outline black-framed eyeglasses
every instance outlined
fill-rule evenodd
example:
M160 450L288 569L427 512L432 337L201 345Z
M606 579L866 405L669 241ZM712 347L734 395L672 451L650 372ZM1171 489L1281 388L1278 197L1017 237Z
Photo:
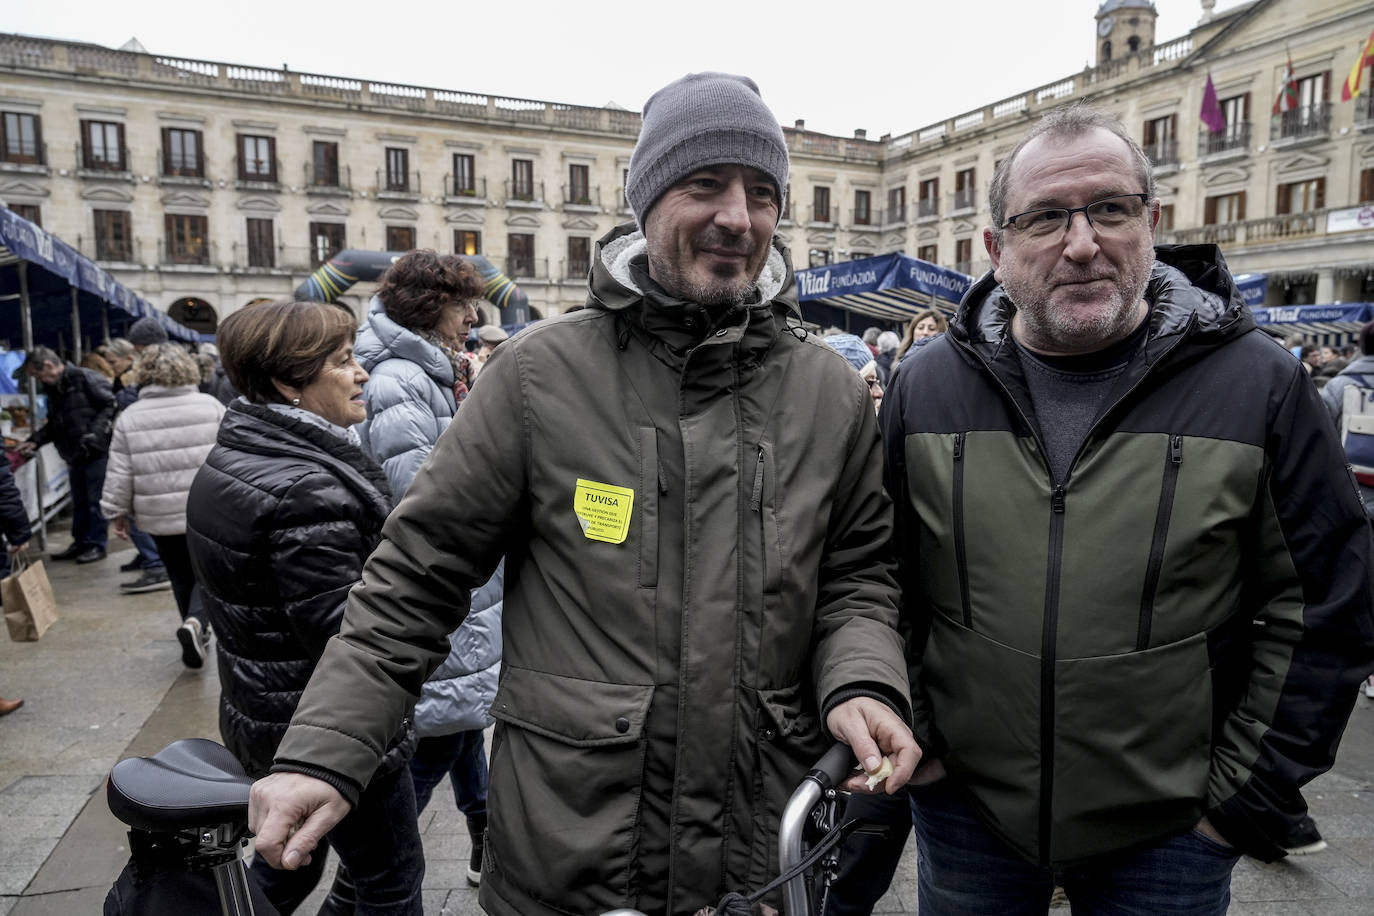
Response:
M875 377L865 377L864 379L869 389L880 388L882 387L880 380Z
M1043 208L1023 212L1008 218L1002 227L1013 229L1020 235L1043 241L1057 240L1067 233L1074 213L1083 213L1091 228L1100 233L1110 234L1125 228L1141 216L1150 200L1150 195L1141 193L1108 197L1078 208Z

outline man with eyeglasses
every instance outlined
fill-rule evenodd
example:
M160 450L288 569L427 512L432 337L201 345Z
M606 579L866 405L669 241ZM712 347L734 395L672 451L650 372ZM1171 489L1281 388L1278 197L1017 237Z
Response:
M1330 767L1361 678L1374 666L1370 533L1333 429L1301 364L1256 327L1215 246L1153 246L1159 211L1149 160L1117 121L1079 106L1045 117L998 167L989 193L992 224L983 235L994 268L967 293L946 336L908 354L881 411L896 526L917 738L925 755L911 788L922 914L1044 914L1056 884L1066 889L1075 913L1225 913L1232 868L1242 852L1272 862L1307 811L1299 787Z

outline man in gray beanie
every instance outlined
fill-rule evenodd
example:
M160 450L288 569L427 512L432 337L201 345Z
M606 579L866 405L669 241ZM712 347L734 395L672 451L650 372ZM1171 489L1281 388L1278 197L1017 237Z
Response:
M788 322L797 307L789 253L773 238L789 176L787 147L777 122L749 78L704 72L671 83L649 99L626 188L637 218L601 239L593 262L587 307L533 325L501 345L390 519L278 750L274 773L254 786L250 816L259 851L272 863L294 869L353 802L468 609L470 593L507 556L501 682L490 709L496 723L480 905L495 916L552 916L633 907L648 913L689 914L730 890L758 890L774 875L779 812L801 777L834 739L846 742L869 773L890 757L889 793L906 783L921 756L906 723L910 715L877 424L866 387L840 355Z

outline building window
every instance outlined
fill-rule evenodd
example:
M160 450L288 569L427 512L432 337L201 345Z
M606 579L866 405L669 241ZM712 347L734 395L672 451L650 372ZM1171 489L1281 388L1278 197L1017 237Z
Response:
M1130 53L1134 53L1138 51L1140 47L1140 38L1137 36L1130 36L1127 42L1128 52Z
M1359 187L1359 202L1362 203L1374 201L1374 168L1365 168L1360 172Z
M1276 214L1281 215L1307 212L1324 207L1324 191L1325 181L1324 176L1303 181L1282 184L1277 187Z
M476 192L475 173L475 160L473 154L454 153L453 158L453 185L452 192L453 196L475 196Z
M938 244L918 246L917 253L917 259L934 264L938 264Z
M954 205L956 210L972 209L976 206L975 187L975 168L969 168L956 172L955 200Z
M17 163L42 164L43 160L41 138L41 123L38 116L31 114L11 112L4 112L0 122L0 160Z
M386 250L392 252L407 252L415 249L415 228L406 226L385 226L385 242Z
M628 168L622 169L622 185L621 189L622 203L622 209L627 210L632 209L627 196L628 176Z
M120 123L85 120L82 122L83 146L83 168L91 170L118 171L127 171L124 143L124 125Z
M956 239L956 246L955 269L966 274L971 273L972 267L972 239Z
M481 235L480 231L464 230L454 230L454 252L461 255L481 255Z
M586 237L568 237L568 256L566 274L567 279L586 279L590 269L591 239Z
M792 217L791 209L792 207L792 195L790 183L785 188L784 200L782 212L780 217L780 221L791 221Z
M512 277L534 277L534 234L510 233L508 237L508 243L507 274Z
M209 249L207 229L207 217L199 215L166 214L165 219L166 238L165 243L165 256L167 262L175 264L209 264Z
M905 203L905 185L887 189L887 211L883 222L890 224L906 222Z
M520 201L533 201L534 195L533 161L526 159L512 159L512 189L511 198Z
M832 252L829 249L809 249L809 267L817 267L829 265L833 262Z
M339 187L338 143L331 141L314 141L312 151L312 167L311 184L320 187Z
M310 232L312 267L318 267L326 262L345 247L345 224L311 222L310 227Z
M871 224L871 192L864 190L855 190L854 202L853 224L866 226Z
M274 226L272 219L256 218L247 218L247 263L249 267L262 268L271 268L275 266Z
M591 201L589 179L589 166L584 164L570 164L569 169L569 185L567 203L578 205L590 205Z
M1178 160L1176 136L1177 115L1172 114L1146 121L1144 125L1143 138L1143 146L1147 155L1155 165L1177 164Z
M168 176L193 177L203 177L202 133L197 130L170 128L163 128L162 133L162 161L163 175Z
M830 205L830 188L818 186L813 188L812 221L826 223L833 222Z
M1215 225L1243 221L1245 217L1245 191L1230 194L1207 197L1204 203L1204 225Z
M919 194L918 215L922 217L938 215L939 177L921 181L919 185Z
M1202 132L1203 144L1199 155L1205 155L1248 147L1250 138L1249 107L1249 92L1241 95L1225 98L1219 102L1225 124L1223 130L1214 132L1204 127Z
M1174 204L1161 204L1160 209L1160 216L1156 228L1156 234L1163 233L1172 232L1174 228Z
M39 205L11 203L7 207L18 216L28 221L41 228L41 214Z
M238 179L246 181L277 182L277 173L275 155L275 137L263 136L239 134L238 139L238 150L239 160Z
M386 191L409 192L408 150L403 148L385 148L386 171L385 180L385 187Z
M96 254L96 260L129 262L133 260L133 251L130 214L126 211L97 210L93 211Z
M1277 136L1281 138L1298 138L1329 133L1330 121L1329 93L1330 89L1330 71L1325 71L1296 80L1297 107L1280 113L1277 128Z

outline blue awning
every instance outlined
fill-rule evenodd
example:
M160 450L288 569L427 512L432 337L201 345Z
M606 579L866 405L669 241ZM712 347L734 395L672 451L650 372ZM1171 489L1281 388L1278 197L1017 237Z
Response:
M1251 308L1257 325L1278 337L1293 333L1301 334L1312 342L1327 345L1349 343L1356 337L1364 324L1374 319L1374 302L1355 302L1260 308Z
M921 311L934 307L945 313L951 313L974 280L968 275L896 252L889 254L796 271L800 302L855 312L895 324L903 323Z
M195 342L200 335L166 315L60 239L7 209L0 208L0 298L16 302L19 291L18 263L28 262L27 281L35 342L55 347L59 333L69 342L72 332L72 291L75 287L82 335L99 338L102 328L101 313L111 309L107 318L113 332L140 318L151 316L165 328L172 339ZM12 348L18 349L21 336L21 320L18 308L0 308L0 338L8 338Z
M1242 295L1246 304L1253 309L1263 306L1267 293L1267 275L1262 273L1249 273L1234 276L1233 281Z

